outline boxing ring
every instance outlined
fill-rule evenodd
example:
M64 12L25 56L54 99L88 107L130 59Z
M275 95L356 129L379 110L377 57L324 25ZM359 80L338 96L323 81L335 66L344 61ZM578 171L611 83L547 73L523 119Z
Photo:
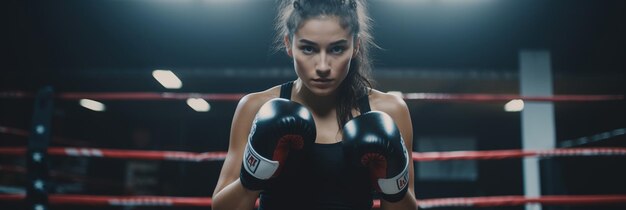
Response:
M48 209L48 205L57 206L71 205L90 206L155 206L178 207L210 207L212 202L211 197L130 196L82 195L48 194L47 187L52 179L63 178L78 182L88 182L91 178L76 176L58 171L50 170L47 166L48 156L60 156L82 158L192 162L206 162L223 161L226 155L225 151L219 151L199 153L182 151L151 151L84 147L84 141L51 136L51 104L56 100L75 100L86 98L97 100L185 100L189 98L200 98L212 101L238 101L244 94L165 93L143 92L117 93L101 93L71 92L54 94L51 88L44 88L37 94L16 91L8 92L0 92L0 98L9 99L35 99L35 109L31 131L0 125L0 134L28 138L27 146L15 147L0 147L0 157L26 157L27 161L26 167L11 165L0 165L0 172L25 174L30 179L26 194L0 194L0 202L26 202L30 209L41 210ZM549 195L532 197L519 195L422 199L415 200L421 209L445 207L483 207L516 206L531 204L575 206L580 205L626 205L626 194L609 195ZM461 160L479 160L492 161L508 159L567 157L626 156L626 148L618 147L599 147L595 148L564 148L544 150L504 150L470 151L412 152L413 162ZM406 100L457 102L496 102L518 99L526 101L558 102L624 101L624 95L557 95L549 97L529 97L506 94L453 94L431 93L405 93L401 96ZM68 147L48 147L51 141L76 146ZM624 128L613 132L616 135L624 135ZM380 200L374 200L374 208L380 208Z

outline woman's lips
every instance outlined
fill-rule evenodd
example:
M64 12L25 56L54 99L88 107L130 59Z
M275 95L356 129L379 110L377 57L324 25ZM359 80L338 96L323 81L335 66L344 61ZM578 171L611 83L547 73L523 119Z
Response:
M312 82L314 86L321 87L326 87L331 85L329 84L331 84L333 80L331 79L312 79Z

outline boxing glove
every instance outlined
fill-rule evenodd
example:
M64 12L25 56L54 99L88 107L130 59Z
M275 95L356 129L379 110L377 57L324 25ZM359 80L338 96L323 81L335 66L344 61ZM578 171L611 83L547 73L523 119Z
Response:
M315 123L312 115L308 109L299 103L280 98L275 98L267 102L260 108L253 121L247 144L244 151L243 164L240 176L240 181L245 188L252 190L262 190L266 188L269 180L279 176L284 167L290 152L296 152L301 151L305 148L310 148L315 141L316 137L316 132Z
M409 165L408 154L399 130L391 117L385 113L377 111L373 111L361 115L353 119L346 123L343 129L343 148L348 160L358 167L364 167L368 169L370 179L374 188L380 193L382 198L391 202L396 202L402 199L406 193L409 181L408 172Z

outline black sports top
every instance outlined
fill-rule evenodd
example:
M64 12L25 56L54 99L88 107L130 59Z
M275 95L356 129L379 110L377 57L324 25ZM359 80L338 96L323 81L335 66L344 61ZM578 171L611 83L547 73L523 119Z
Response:
M368 177L362 175L367 173L366 169L353 167L348 164L345 158L341 142L332 144L316 144L303 154L303 162L288 161L296 158L289 158L286 163L286 168L281 173L281 178L272 183L269 188L261 193L259 210L290 210L299 209L322 210L360 210L372 208L372 192L371 183ZM281 86L281 98L290 99L293 82L287 82ZM370 111L368 96L359 98L359 108L362 113Z

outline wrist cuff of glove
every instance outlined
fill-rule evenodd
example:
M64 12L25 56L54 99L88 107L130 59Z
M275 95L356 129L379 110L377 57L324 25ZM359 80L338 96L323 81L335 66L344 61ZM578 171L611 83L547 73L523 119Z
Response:
M251 145L249 141L244 152L243 162L243 166L244 170L252 176L258 179L265 180L271 178L279 166L279 162L268 159L258 154Z
M242 169L240 175L240 180L243 186L248 189L253 190L260 190L264 189L268 181L272 176L279 166L279 162L267 159L257 153L251 145L249 141L245 148L242 166Z
M402 191L407 188L409 180L408 173L408 165L406 165L402 172L397 175L394 177L386 179L378 179L377 181L379 186L381 190L381 193L390 195L391 194L396 194Z
M407 161L402 171L394 177L386 179L378 179L377 181L382 193L388 195L400 193L402 191L406 189L409 183L408 171L409 165L408 156L405 151L405 156Z
M395 176L391 178L385 179L378 179L378 185L381 191L383 199L391 202L395 202L401 200L404 196L406 194L409 182L408 172L409 166L409 159L408 152L404 151L405 160L405 164L403 169L400 173Z

